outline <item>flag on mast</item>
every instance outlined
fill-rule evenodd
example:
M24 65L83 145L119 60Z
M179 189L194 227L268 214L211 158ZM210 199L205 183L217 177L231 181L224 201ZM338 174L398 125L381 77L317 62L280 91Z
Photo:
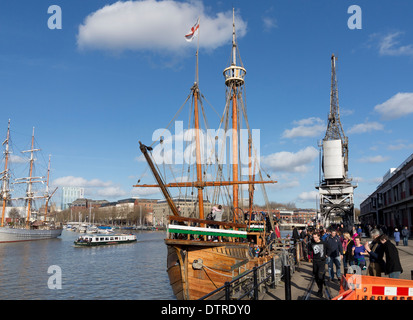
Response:
M198 34L199 24L199 17L193 27L192 26L190 30L185 36L186 41L191 42L196 35Z

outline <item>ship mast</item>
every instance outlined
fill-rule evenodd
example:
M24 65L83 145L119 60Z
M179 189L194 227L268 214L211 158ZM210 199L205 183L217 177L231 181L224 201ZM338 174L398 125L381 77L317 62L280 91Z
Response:
M50 172L51 155L49 155L49 158L47 176L46 186L45 197L46 201L45 202L45 206L44 221L46 221L46 219L48 212L48 205L49 201L56 191L57 191L58 187L56 187L54 191L50 194L49 191Z
M23 180L15 183L26 183L27 185L26 196L27 206L27 210L26 227L29 228L32 203L32 202L35 197L34 198L34 193L32 189L32 183L42 182L43 183L45 181L35 179L43 179L43 177L33 177L33 170L35 158L34 157L34 152L39 151L41 150L39 149L34 149L34 128L33 126L33 130L31 142L31 148L30 150L22 151L22 153L25 153L30 152L30 160L29 177L21 178L15 180Z
M236 182L238 182L239 171L238 166L238 152L239 154L238 145L238 108L237 101L239 92L238 88L244 85L244 79L246 72L245 68L238 66L236 60L237 48L235 28L235 13L233 8L233 25L231 61L230 67L226 68L223 73L225 78L225 84L228 88L229 92L228 98L232 101L232 161L232 180L234 181L233 190L233 198L234 222L237 217L236 210L239 210L239 186Z
M168 188L197 188L198 194L199 218L204 220L204 206L203 189L206 187L214 187L233 186L233 199L234 221L238 219L236 212L239 208L239 185L249 185L251 197L254 184L260 184L275 183L278 181L255 181L252 170L252 163L249 163L249 181L243 181L238 179L239 175L238 159L239 153L238 143L239 139L238 134L238 99L240 99L240 103L243 110L245 112L244 106L241 98L241 91L240 87L244 85L244 78L247 71L242 66L238 66L236 61L237 49L235 29L235 14L233 9L233 29L231 59L231 65L223 71L225 79L225 83L228 88L227 93L227 101L232 102L232 181L203 181L203 177L201 153L201 136L199 119L200 115L199 104L202 95L200 94L198 80L199 75L198 70L198 48L196 54L196 65L195 82L191 89L191 93L194 105L194 122L196 149L196 181L174 182L164 183L158 170L150 157L149 152L153 148L143 145L139 140L140 148L156 180L157 184L136 184L132 187L159 187L165 198L172 212L175 216L179 216L179 212L169 192ZM249 159L251 159L252 153L252 144L251 133L249 130Z
M34 128L33 126L33 131L31 143L31 150L28 151L31 152L30 161L29 177L28 181L27 192L28 201L27 202L27 216L26 225L28 226L30 221L31 207L33 197L32 186L32 176L33 172L34 156Z
M193 87L194 111L195 130L196 148L196 163L197 183L202 183L202 167L201 158L200 135L199 117L198 98L198 85L196 82ZM204 206L203 191L203 187L198 187L198 195L199 215L199 219L204 219Z
M6 206L9 198L9 176L8 161L10 152L9 151L10 126L10 120L9 118L8 125L7 136L5 142L4 140L3 145L5 145L5 152L4 150L5 158L5 166L4 168L2 180L3 180L2 184L2 188L1 195L3 200L2 207L1 227L4 227L5 211Z

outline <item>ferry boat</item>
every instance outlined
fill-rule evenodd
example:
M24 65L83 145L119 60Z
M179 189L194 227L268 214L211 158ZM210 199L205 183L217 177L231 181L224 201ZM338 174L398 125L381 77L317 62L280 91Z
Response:
M93 235L87 235L81 236L74 241L75 246L90 246L109 245L127 243L136 242L137 240L136 235L130 234L114 234L110 235L106 234L97 234Z

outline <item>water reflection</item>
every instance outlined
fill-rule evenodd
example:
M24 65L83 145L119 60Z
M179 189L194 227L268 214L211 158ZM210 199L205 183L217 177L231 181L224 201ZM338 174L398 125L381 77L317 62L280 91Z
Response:
M61 238L48 240L17 243L0 244L0 299L89 299L109 299L113 300L124 299L174 299L166 271L166 247L163 241L165 233L161 232L139 231L137 235L138 241L134 243L110 246L86 247L74 247L73 242L80 234L67 231L63 231ZM50 265L58 265L62 271L62 290L52 290L48 288L47 283L50 276L47 272Z

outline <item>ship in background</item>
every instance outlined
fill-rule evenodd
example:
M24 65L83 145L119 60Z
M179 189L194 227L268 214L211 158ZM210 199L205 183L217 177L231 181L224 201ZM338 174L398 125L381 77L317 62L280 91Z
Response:
M205 138L224 144L220 150L230 150L227 161L215 161L221 154L208 150L202 149L202 129L199 124L204 123L207 130L206 111L203 104L204 97L199 90L198 82L198 49L196 56L196 80L186 101L192 101L189 123L194 125L192 138L189 145L194 162L179 170L172 170L171 176L167 176L163 171L172 165L159 164L153 153L155 141L150 147L140 142L140 149L156 181L156 184L138 184L133 187L153 187L160 188L173 215L169 216L166 239L167 253L167 270L171 286L177 299L192 300L200 298L249 270L273 258L275 254L268 239L269 230L274 230L273 216L269 215L262 215L254 209L254 198L255 186L262 187L262 194L269 210L264 184L277 182L270 180L263 180L252 138L253 136L248 121L244 99L245 92L244 87L246 69L237 63L238 53L235 30L235 16L233 12L233 34L230 66L224 70L226 90L226 105L220 123L225 133L230 132L231 143L226 144L226 139L219 140L217 136ZM248 154L248 166L241 170L240 155L241 124L248 129L248 148L243 148ZM179 198L186 197L193 205L193 210L186 217L170 192L173 187L179 192ZM208 220L208 211L213 204L213 210L220 212L219 203L225 208L224 219ZM259 254L254 254L251 249L251 245L259 247ZM161 136L158 146L166 143ZM204 161L203 157L209 157L211 151L212 158ZM197 23L192 29L192 33L199 27ZM182 172L183 176L177 177L177 172ZM204 118L202 122L201 113Z
M29 177L15 178L14 182L10 183L11 177L14 176L9 167L11 161L10 157L11 153L10 146L10 121L9 119L6 139L3 143L4 149L4 171L0 173L1 187L1 195L2 207L0 231L0 243L39 240L55 238L61 235L63 229L59 226L56 226L53 221L47 221L49 200L57 190L57 187L53 192L49 192L50 164L50 155L47 171L47 177L34 175L35 167L35 153L41 150L34 147L34 127L31 142L31 146L30 150L22 151L23 154L28 154L31 156L24 161L29 164ZM11 184L15 187L26 184L26 189L25 194L19 197L12 197ZM35 202L41 201L45 204L42 207L45 213L41 214L36 207ZM45 190L36 190L34 185L40 183L47 186ZM32 216L36 213L39 217L43 215L43 220L34 220ZM6 219L6 214L10 215L7 223ZM18 205L19 203L24 205Z

